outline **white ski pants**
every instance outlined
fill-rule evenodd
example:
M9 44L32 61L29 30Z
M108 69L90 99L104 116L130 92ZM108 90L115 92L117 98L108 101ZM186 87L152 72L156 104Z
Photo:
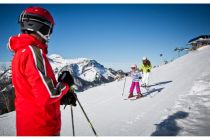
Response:
M149 83L149 74L151 73L146 72L148 73L143 73L142 82L143 85L144 83L147 87Z

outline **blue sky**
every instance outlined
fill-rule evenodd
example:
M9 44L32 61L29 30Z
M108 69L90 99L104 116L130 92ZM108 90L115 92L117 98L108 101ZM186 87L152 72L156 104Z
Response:
M147 56L151 61L153 65L158 65L160 61L159 53L163 54L164 59L170 60L178 55L173 50L177 47L186 47L186 43L191 39L200 35L206 34L210 34L210 5L208 4L201 5L195 4L190 5L188 4L120 4L55 4L47 4L43 5L39 5L49 10L52 14L56 23L49 45L49 55L54 53L62 55L65 58L74 58L83 57L97 60L100 63L110 68L128 70L131 64L137 64L139 65L143 56ZM20 13L28 6L34 6L34 4L0 4L0 11L1 19L0 26L1 30L0 37L0 62L10 61L12 57L12 53L8 50L6 46L8 39L11 35L15 35L19 33L19 27L17 20Z

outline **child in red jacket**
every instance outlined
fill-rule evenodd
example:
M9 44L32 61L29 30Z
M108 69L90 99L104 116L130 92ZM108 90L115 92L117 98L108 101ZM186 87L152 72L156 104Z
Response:
M15 90L16 97L15 101L16 115L16 132L18 136L53 136L60 135L61 125L60 100L67 97L65 96L69 93L70 88L69 77L64 77L59 85L57 82L55 76L46 55L47 55L47 43L51 34L53 30L54 22L53 18L49 12L45 9L38 7L30 7L25 9L20 16L19 21L22 33L16 36L10 37L8 45L9 49L15 53L12 62L12 82L14 86ZM76 103L76 99L72 97L72 101L73 99ZM68 71L65 75L69 75Z

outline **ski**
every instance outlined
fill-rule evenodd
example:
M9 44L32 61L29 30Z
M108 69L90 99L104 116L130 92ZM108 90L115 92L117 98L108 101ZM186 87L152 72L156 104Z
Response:
M128 98L124 98L124 100L136 100L140 99L144 97L143 93L142 96L138 98L137 99L137 95L132 96L134 97Z

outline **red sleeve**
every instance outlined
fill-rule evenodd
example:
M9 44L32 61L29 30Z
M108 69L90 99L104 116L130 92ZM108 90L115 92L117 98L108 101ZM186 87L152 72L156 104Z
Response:
M25 75L27 80L31 87L33 96L34 96L37 101L36 102L41 104L43 105L59 102L62 97L63 96L68 92L69 88L69 86L68 85L64 83L60 83L57 88L59 90L56 90L56 85L54 85L53 81L47 74L48 69L46 69L45 63L43 55L42 50L32 46L29 46L30 49L28 57L25 64Z

